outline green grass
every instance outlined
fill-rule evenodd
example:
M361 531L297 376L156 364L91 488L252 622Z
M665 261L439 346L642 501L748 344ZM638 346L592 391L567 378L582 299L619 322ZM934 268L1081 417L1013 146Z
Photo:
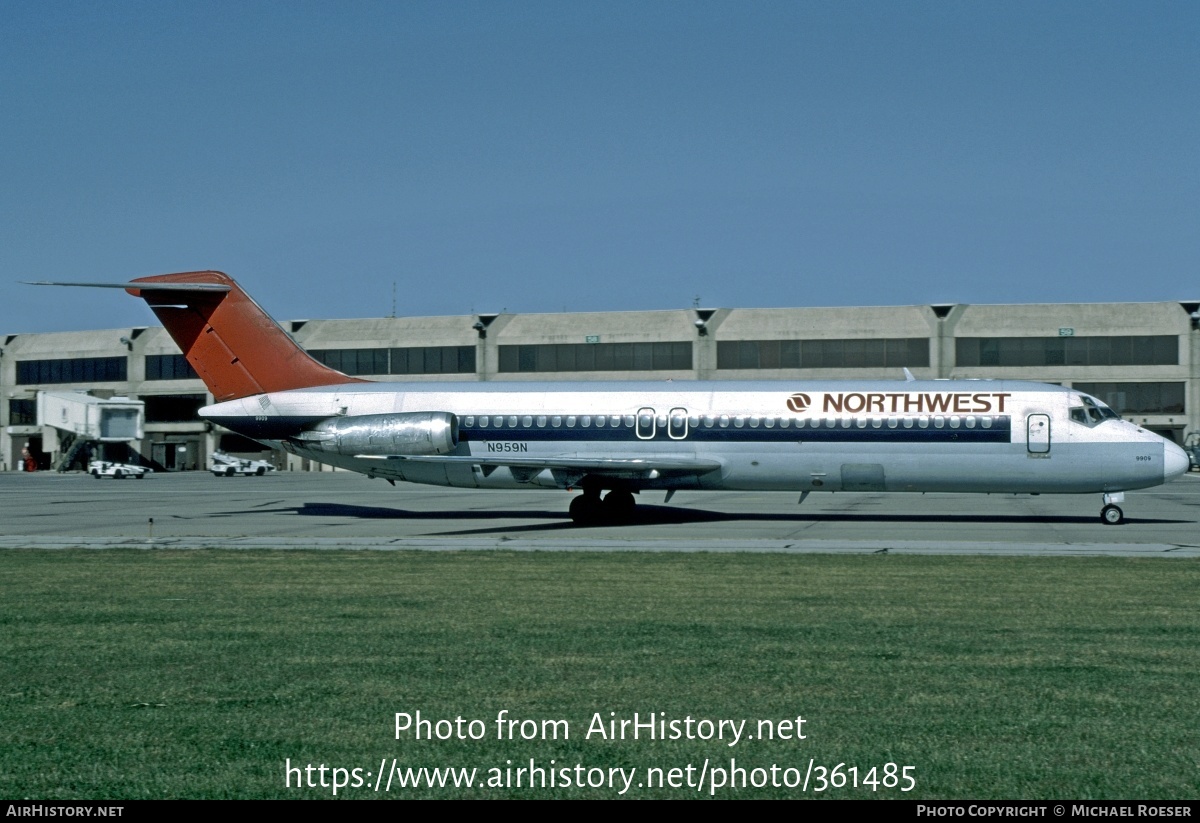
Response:
M1200 788L1200 609L1200 565L1184 560L707 554L69 551L8 551L0 563L0 794L5 798L329 797L330 789L285 789L284 760L377 771L382 758L413 766L513 767L526 764L680 768L737 761L739 766L855 766L914 765L917 785L913 792L843 788L819 796L935 798L1195 798ZM593 712L630 717L634 711L677 718L806 719L804 741L672 741L583 739ZM394 713L420 711L423 717L484 719L488 737L479 741L394 739ZM502 709L513 718L569 720L570 741L495 740L495 716ZM613 797L612 789L549 789L395 790L391 796ZM720 797L800 796L799 788L720 789ZM695 790L635 788L627 796L695 797ZM341 790L338 797L377 797L366 786Z

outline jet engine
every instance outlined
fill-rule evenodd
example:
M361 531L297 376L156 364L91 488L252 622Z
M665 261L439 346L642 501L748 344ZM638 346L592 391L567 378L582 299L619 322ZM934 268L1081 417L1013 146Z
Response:
M451 452L456 448L459 438L458 420L454 414L442 412L415 412L342 417L325 420L310 430L302 432L294 438L302 446L309 449L347 455L439 455Z

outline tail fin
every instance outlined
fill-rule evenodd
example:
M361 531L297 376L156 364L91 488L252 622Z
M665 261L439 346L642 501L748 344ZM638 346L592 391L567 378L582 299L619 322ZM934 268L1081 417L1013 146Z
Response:
M125 286L127 292L146 301L218 402L268 392L327 385L367 382L344 374L318 362L307 353L228 276L215 270L160 275L135 279Z

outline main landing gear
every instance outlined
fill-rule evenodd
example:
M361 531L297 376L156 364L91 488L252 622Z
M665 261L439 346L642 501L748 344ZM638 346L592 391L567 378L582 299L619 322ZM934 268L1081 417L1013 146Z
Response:
M585 488L582 494L573 499L569 508L570 515L575 525L598 525L628 522L632 517L636 509L636 502L632 492L622 489L613 489L601 498L601 488Z
M1107 525L1119 525L1124 523L1124 515L1122 509L1116 504L1124 501L1124 492L1104 494L1104 506L1101 511L1101 522Z

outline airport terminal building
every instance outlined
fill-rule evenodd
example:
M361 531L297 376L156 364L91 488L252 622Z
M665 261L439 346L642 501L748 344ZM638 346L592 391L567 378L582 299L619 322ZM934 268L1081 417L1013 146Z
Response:
M347 374L382 380L429 381L824 379L902 379L905 367L918 378L1020 379L1072 386L1102 399L1123 416L1179 443L1200 427L1200 301L1118 304L927 305L921 306L769 309L700 309L607 313L517 314L282 321L283 328L318 360ZM261 446L197 418L195 411L213 400L166 332L157 326L106 330L6 335L0 350L0 427L0 470L20 470L30 460L40 469L83 468L88 457L138 462L166 471L206 469L213 451L270 458L283 470L319 470L323 467L282 453L261 452ZM44 401L78 391L128 409L130 400L140 401L145 414L138 427L89 445L62 409Z

